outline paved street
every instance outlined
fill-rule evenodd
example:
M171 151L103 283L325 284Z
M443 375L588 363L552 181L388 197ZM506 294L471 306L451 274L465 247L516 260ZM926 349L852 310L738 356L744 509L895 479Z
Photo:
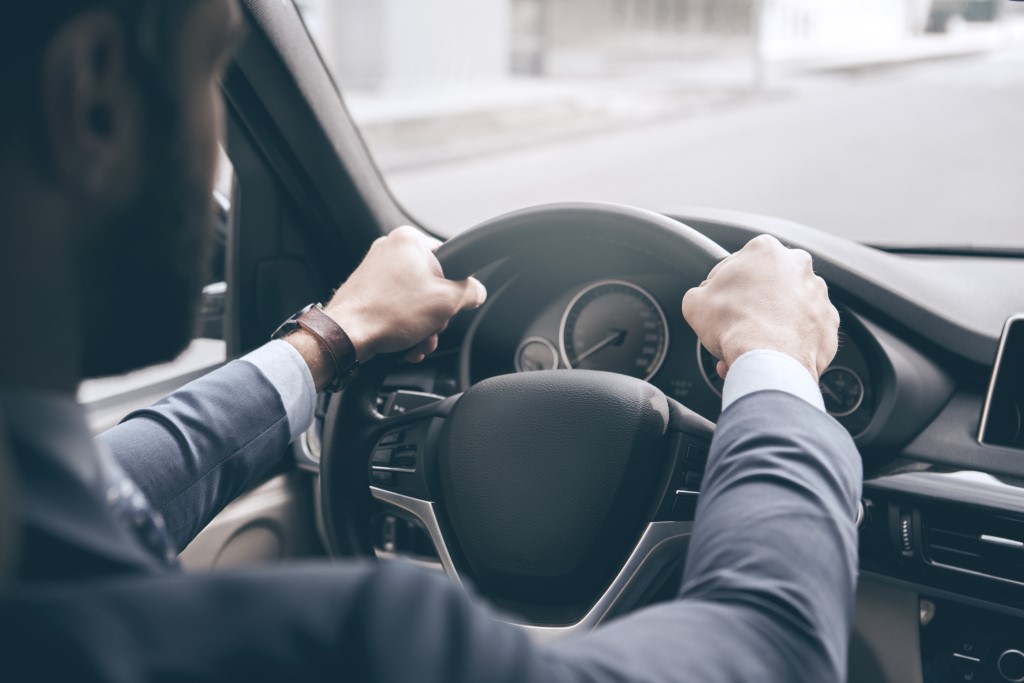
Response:
M616 132L607 132L430 166L392 171L387 176L398 199L425 225L450 234L505 211L539 203L564 200L606 200L657 208L688 205L711 206L763 213L792 219L859 240L882 243L1024 245L1024 49L983 55L816 76L773 83L767 95L730 108Z

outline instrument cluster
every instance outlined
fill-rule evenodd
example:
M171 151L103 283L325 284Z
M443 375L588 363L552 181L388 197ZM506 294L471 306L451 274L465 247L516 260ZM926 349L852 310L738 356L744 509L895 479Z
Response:
M495 353L509 355L503 360L472 352L471 382L495 374L556 369L584 369L614 372L647 380L678 401L714 421L719 415L724 382L716 370L718 360L703 347L681 315L681 295L685 288L676 276L644 273L576 281L553 292L534 279L512 284L496 307L503 311L486 316L502 315L506 333L514 334L515 344L500 344ZM866 429L872 417L875 399L870 367L856 339L867 334L854 315L840 305L841 323L839 353L819 379L826 410L855 436ZM473 343L477 345L489 335L485 319ZM535 309L525 311L522 302L541 302ZM489 330L498 339L497 325ZM510 320L515 324L518 329L508 329Z

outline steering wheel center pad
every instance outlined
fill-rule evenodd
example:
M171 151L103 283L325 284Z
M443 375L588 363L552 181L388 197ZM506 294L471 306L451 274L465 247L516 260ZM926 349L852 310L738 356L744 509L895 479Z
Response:
M604 372L564 370L500 376L476 384L462 396L447 419L439 447L440 483L450 523L466 561L484 594L518 601L568 604L589 599L608 583L643 531L668 453L669 404L661 391L640 379Z

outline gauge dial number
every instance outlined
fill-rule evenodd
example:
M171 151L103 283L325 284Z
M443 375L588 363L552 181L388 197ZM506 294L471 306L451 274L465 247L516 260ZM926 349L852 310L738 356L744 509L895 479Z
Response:
M668 345L668 324L663 311L651 294L642 288L631 283L617 280L605 280L587 286L573 298L563 315L559 336L561 360L569 368L609 371L649 380L658 372L665 358Z
M559 354L553 343L542 337L532 337L523 341L517 349L515 356L515 368L517 372L522 372L557 369L559 361Z
M827 369L820 377L820 385L826 409L829 414L835 417L843 417L858 411L863 401L865 392L863 380L855 371L843 366L834 366Z

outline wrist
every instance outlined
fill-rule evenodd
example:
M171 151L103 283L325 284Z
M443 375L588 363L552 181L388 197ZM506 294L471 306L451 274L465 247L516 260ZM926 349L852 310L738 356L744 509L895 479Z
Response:
M306 363L318 392L322 391L335 380L337 371L333 360L317 338L311 333L303 329L298 329L283 337L282 340L294 347Z
M318 390L333 392L341 390L358 372L360 363L355 345L345 330L318 304L310 304L281 324L271 337L275 339L285 339L293 346L307 364Z
M372 327L364 321L370 319L369 315L357 309L339 305L328 305L323 311L329 316L346 332L352 344L359 362L364 363L376 355L376 337L372 331Z
M814 381L817 382L819 378L816 355L813 351L809 351L797 340L786 339L786 335L781 334L758 338L749 335L739 344L722 343L723 360L730 367L743 356L752 351L767 350L774 351L785 355L793 359L808 371Z
M825 408L820 387L813 374L808 373L808 368L789 354L779 350L762 348L748 351L738 358L728 372L723 389L722 400L723 411L744 396L757 392L773 390L792 394L824 412Z

